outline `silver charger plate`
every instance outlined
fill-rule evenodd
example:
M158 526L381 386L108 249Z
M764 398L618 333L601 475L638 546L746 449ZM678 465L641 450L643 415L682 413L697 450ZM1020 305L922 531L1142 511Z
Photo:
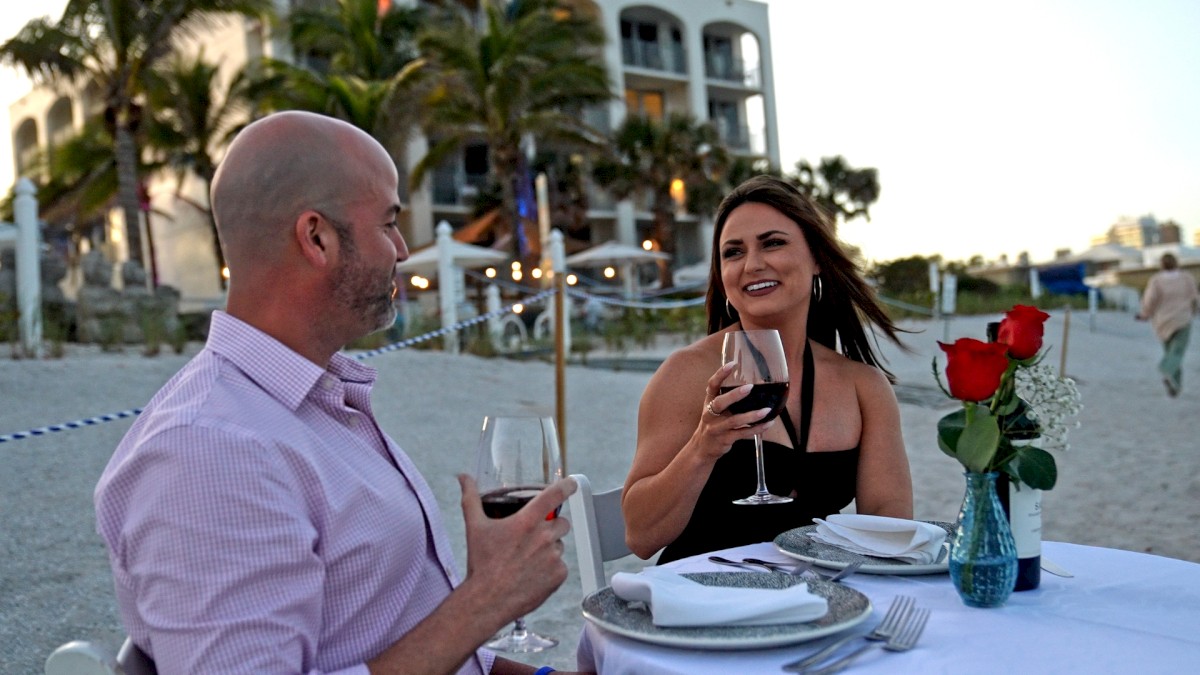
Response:
M948 546L954 534L955 524L941 521L919 521L936 525L946 530L948 535L937 563L919 564L902 560L864 555L847 551L838 547L815 540L808 535L817 528L815 524L789 530L777 536L774 541L776 548L785 555L811 562L816 566L833 569L841 569L857 561L864 562L857 572L872 574L897 575L915 575L948 573Z
M609 586L589 595L582 602L582 612L586 619L604 630L640 641L674 647L722 650L747 650L795 644L847 630L864 621L873 612L870 600L860 592L838 583L809 580L781 573L731 572L683 573L686 578L708 586L763 589L781 589L808 582L810 591L827 599L828 607L826 615L812 622L753 626L661 627L654 625L649 609L641 602L630 603L620 599Z

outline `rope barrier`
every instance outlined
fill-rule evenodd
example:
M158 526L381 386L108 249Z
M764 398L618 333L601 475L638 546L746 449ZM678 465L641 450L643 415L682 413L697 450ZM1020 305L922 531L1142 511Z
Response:
M353 357L362 360L406 348L419 343L511 313L517 302L495 311L483 314L461 322L358 354ZM135 416L142 412L142 408L133 408L127 410L0 435L0 444L53 433L76 429ZM597 295L574 289L568 289L568 294L573 297L586 300L595 300L603 304L621 307L656 310L700 306L706 301L704 296L682 300L653 302L613 298ZM877 296L881 302L915 312L932 315L932 310L882 296ZM532 295L524 300L522 304L536 304L554 295L556 291L552 288ZM516 284L510 284L498 279L487 279L492 282L507 286L518 292L530 292L527 287ZM482 275L468 271L468 273L486 279Z
M442 336L454 331L481 323L490 319L512 312L514 305L509 305L498 310L471 318L443 328L354 355L355 359L362 360L390 352L410 347L415 344ZM143 408L134 408L117 412L0 435L0 444L44 435L50 433L65 431L136 416L142 412ZM526 299L525 304L535 304L555 294L555 289L548 289Z

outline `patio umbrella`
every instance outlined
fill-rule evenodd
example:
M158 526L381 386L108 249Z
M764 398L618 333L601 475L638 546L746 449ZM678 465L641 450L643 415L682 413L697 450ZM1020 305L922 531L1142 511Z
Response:
M450 240L451 259L454 265L461 269L472 269L502 264L510 258L506 253L492 249ZM408 259L396 266L399 271L429 277L437 276L438 252L437 243L412 253Z
M645 250L639 247L620 243L614 240L606 242L567 257L565 261L567 265L580 267L617 265L625 263L635 263L654 262L671 259L670 255L665 253Z

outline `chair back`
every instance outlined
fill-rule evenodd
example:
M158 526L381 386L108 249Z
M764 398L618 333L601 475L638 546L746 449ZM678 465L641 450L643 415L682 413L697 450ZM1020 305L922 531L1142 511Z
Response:
M589 480L582 474L574 474L570 476L578 483L578 489L568 500L582 589L585 597L608 584L602 563L631 555L631 550L626 546L624 521L621 510L622 487L599 493L593 493Z
M157 670L152 660L127 638L116 656L111 655L111 651L97 644L85 641L72 641L61 646L48 657L44 666L44 675L157 675Z

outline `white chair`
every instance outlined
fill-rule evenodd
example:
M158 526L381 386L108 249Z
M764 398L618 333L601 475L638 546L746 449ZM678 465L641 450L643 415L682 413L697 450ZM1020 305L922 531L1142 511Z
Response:
M622 487L593 494L589 480L583 474L574 474L570 476L578 483L578 489L568 500L582 589L584 597L607 585L607 578L604 571L604 562L624 557L632 553L625 543L625 530L621 507Z
M107 648L85 641L74 641L63 645L57 649L47 658L44 668L45 675L157 675L157 670L152 660L127 638L115 658Z

